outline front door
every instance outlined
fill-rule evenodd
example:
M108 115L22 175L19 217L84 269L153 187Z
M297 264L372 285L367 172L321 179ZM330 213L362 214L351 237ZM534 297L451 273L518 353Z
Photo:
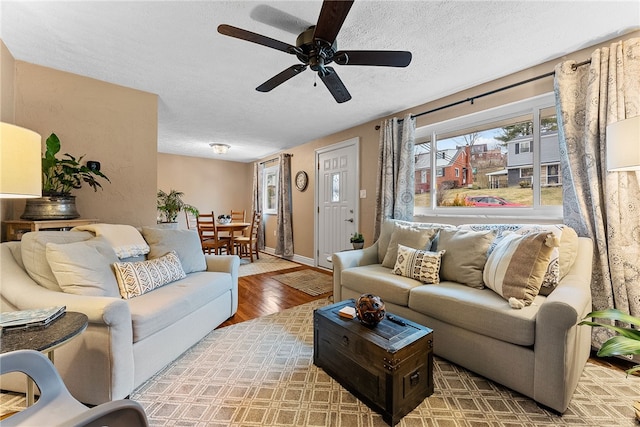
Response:
M359 172L358 168L359 148L359 138L354 138L343 142L316 150L317 175L316 180L318 184L316 198L317 202L316 241L316 265L327 268L332 268L330 258L334 252L351 248L350 237L358 229L359 207L358 199L359 189Z

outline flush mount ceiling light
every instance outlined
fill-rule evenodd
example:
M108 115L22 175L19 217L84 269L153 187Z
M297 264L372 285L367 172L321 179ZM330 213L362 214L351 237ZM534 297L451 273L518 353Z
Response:
M231 146L227 144L211 143L210 145L213 150L215 154L226 154L228 151L230 147Z

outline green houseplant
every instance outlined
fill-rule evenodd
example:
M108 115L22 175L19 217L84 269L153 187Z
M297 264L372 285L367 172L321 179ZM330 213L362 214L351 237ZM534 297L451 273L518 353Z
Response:
M354 249L362 249L364 245L364 238L362 234L356 231L350 238L350 242L352 243Z
M186 203L182 200L184 193L171 189L169 193L165 192L162 190L158 190L157 195L157 210L159 214L158 223L176 223L178 214L182 211L188 212L198 217L198 210L193 206Z
M70 195L73 189L80 189L85 183L95 190L102 187L98 179L103 179L110 183L109 178L97 169L81 164L84 155L77 158L66 152L61 158L55 157L61 151L61 142L56 134L52 133L46 140L46 149L41 160L42 174L42 198L28 199L26 204L25 211L20 218L33 220L42 219L71 219L79 217L75 203L75 196Z
M603 327L614 331L619 334L612 337L607 340L597 352L597 356L601 357L618 356L627 356L640 354L640 330L631 327L627 328L599 322L584 320L578 325L588 325L594 327ZM640 319L622 312L616 308L590 312L585 318L604 319L624 322L636 327L640 327ZM634 405L636 420L640 421L640 402L636 401ZM640 365L636 365L626 370L627 375L632 374L640 370Z

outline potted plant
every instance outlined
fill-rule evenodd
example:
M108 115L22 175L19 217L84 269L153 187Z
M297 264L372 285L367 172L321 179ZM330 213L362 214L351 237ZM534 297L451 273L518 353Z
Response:
M362 249L364 245L364 238L362 234L358 232L356 232L351 236L350 241L354 249Z
M597 352L597 356L601 357L618 356L628 356L640 354L640 330L634 329L640 327L640 319L627 314L615 309L608 309L589 313L585 318L605 319L624 322L636 327L634 328L628 328L616 326L609 324L584 320L578 324L599 327L603 327L614 331L619 334L612 337L607 340ZM640 420L640 402L635 402L634 408L637 420ZM632 374L640 370L640 365L636 365L626 370L627 375Z
M21 218L33 220L42 219L74 219L80 216L76 209L75 196L70 195L72 190L79 189L86 183L96 191L103 186L98 182L98 177L110 182L109 178L96 167L91 167L81 164L84 155L77 158L66 152L60 159L56 157L61 148L61 143L56 134L52 133L46 140L46 150L42 158L42 198L28 199L25 210Z
M182 211L188 212L197 217L199 213L197 208L184 202L182 199L185 193L171 189L169 193L167 193L162 190L158 190L157 195L157 210L159 214L158 220L158 224L167 223L177 223L177 216Z

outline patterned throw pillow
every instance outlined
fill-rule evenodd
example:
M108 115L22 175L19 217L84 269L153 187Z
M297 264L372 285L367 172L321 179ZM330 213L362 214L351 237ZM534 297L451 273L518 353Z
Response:
M397 255L397 259L393 270L394 274L418 280L426 284L436 284L440 282L439 274L441 259L445 251L433 252L418 250L402 245L398 245Z
M493 244L489 248L489 254L493 251L497 244L501 239L504 233L511 232L523 235L531 233L553 233L560 242L563 236L563 230L567 228L564 224L552 224L548 225L540 224L468 224L460 226L460 229L468 229L476 231L485 230L493 230L496 234L496 238ZM561 261L559 248L553 248L540 290L541 295L549 295L557 286L560 280L567 273L561 274L560 267Z
M505 233L498 242L488 258L483 274L483 278L486 285L507 300L512 308L522 308L531 304L538 294L544 278L552 251L559 243L555 235L549 232L531 233L523 235L515 233Z
M120 292L122 298L129 299L141 295L166 284L186 277L186 276L176 252L172 251L161 257L146 261L130 262L119 262L113 264Z

